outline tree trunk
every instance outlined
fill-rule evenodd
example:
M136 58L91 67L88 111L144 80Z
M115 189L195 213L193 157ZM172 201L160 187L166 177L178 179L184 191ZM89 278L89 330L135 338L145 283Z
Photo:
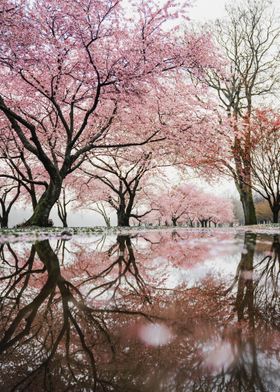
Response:
M8 215L7 213L3 213L3 216L1 218L1 228L7 228L8 226Z
M57 204L57 210L58 216L61 221L64 228L67 228L68 226L67 221L67 217L66 208L64 212L61 207L61 210L59 204Z
M273 217L273 223L278 223L279 217L279 210L278 208L274 208L272 209Z
M25 226L36 226L45 227L50 226L49 217L52 208L59 198L62 187L62 181L51 181L47 189L41 197L36 206L32 216L22 225Z
M203 220L205 219L201 220L200 219L200 223L202 228L207 227L207 220Z
M249 187L244 187L240 192L240 199L242 204L244 215L245 225L252 225L257 224L257 222L255 208L253 200L252 191Z
M172 217L172 220L173 226L177 226L177 218Z
M34 212L37 205L37 202L36 195L30 194L32 205L33 210Z
M117 222L118 226L124 227L125 226L129 226L129 216L122 211L118 211L117 216Z
M65 216L62 220L63 226L64 228L68 228L67 219Z

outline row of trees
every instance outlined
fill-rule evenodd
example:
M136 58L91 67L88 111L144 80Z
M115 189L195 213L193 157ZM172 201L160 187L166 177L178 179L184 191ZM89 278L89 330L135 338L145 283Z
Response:
M155 194L152 198L151 201L152 212L147 216L147 220L151 220L151 217L160 224L173 224L175 227L178 224L187 224L191 227L198 226L206 227L212 223L215 227L219 224L232 224L234 220L233 209L231 201L222 197L209 194L192 185L185 185L181 186L175 186L168 190L160 192L161 196L159 199Z
M155 197L153 184L160 169L167 166L190 167L208 177L230 175L235 181L243 207L246 225L256 223L253 190L267 199L276 222L280 211L279 135L280 123L276 108L266 109L263 98L274 93L278 79L278 48L279 28L275 23L268 1L248 1L245 6L228 7L228 20L216 24L214 34L190 31L186 16L188 5L179 6L170 0L163 6L154 1L134 4L131 9L134 18L129 18L121 1L96 1L80 0L70 5L64 0L54 3L50 1L5 0L0 9L0 83L0 131L1 185L2 226L7 225L7 214L15 200L31 204L34 212L24 225L48 226L51 209L58 204L60 218L66 226L67 206L73 197L87 206L90 202L105 201L116 211L119 225L129 225L129 219L147 219L148 213L161 210L161 197ZM216 224L221 221L211 209L215 198L207 198L208 216L196 220L211 220ZM175 193L174 199L180 200L180 186L163 193L163 198ZM198 203L206 195L197 190ZM88 206L106 212L100 204L94 206ZM180 218L170 218L173 223Z

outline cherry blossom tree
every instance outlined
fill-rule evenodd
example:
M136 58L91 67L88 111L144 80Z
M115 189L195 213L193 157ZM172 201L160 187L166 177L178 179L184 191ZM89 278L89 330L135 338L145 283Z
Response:
M146 151L139 147L125 151L116 150L108 154L89 157L81 169L85 176L86 183L90 190L82 196L83 200L88 199L89 204L95 201L106 202L117 215L117 226L129 226L131 217L139 221L151 211L145 207L145 199L153 182L154 182L159 168L159 154L152 150ZM95 199L90 191L91 188L96 188L95 193ZM95 185L96 181L99 185Z
M149 97L150 106L156 105L157 117L151 116L151 112L145 112L145 117L138 126L140 130L144 127L151 129L164 127L167 132L160 134L164 136L160 139L150 141L149 145L126 148L126 150L119 150L107 151L102 154L97 151L88 153L80 168L84 175L88 190L84 186L81 197L89 207L92 201L105 201L111 208L117 212L119 226L128 225L130 218L139 221L150 211L147 207L147 197L150 191L153 180L150 176L155 176L154 182L156 187L157 181L156 177L158 171L167 166L175 166L180 172L186 167L195 167L201 164L201 157L204 148L221 153L222 140L215 137L214 133L219 121L218 116L214 118L211 127L207 118L212 109L210 100L205 102L197 97L205 95L206 91L193 85L174 79L174 84L169 87L168 95L158 92L156 97ZM129 116L124 123L128 123L135 120ZM141 119L141 109L137 114L138 119ZM97 211L103 215L103 209Z
M76 198L72 191L71 190L67 192L67 190L65 186L63 186L62 189L61 194L59 198L56 203L57 205L57 210L58 216L60 219L62 223L64 228L68 227L67 219L68 213L68 208L71 203L76 202ZM71 195L72 192L72 197Z
M109 215L107 210L106 209L106 202L105 205L102 201L100 202L95 203L94 207L89 207L87 208L101 215L105 222L107 228L110 228L111 226L111 219Z
M205 227L212 222L215 226L218 224L232 223L234 218L233 211L233 206L230 200L203 191L198 187L191 184L185 184L183 185L175 186L165 191L160 191L160 197L158 197L158 193L150 196L150 203L154 211L152 214L147 216L147 222L150 219L154 221L160 218L161 222L172 223L174 227L179 223L186 223L192 226L198 223L203 227Z
M102 183L98 181L94 182L94 186L90 185L92 178L86 179L82 176L77 177L83 181L74 182L75 191L77 196L77 199L75 205L75 210L86 210L95 212L103 218L105 223L107 227L111 227L111 220L110 215L113 210L108 200L110 197L110 193L107 187Z
M36 208L39 198L47 187L47 176L42 166L38 162L33 155L23 148L13 133L10 126L1 128L0 153L1 168L0 175L0 179L7 182L11 181L18 184L21 188L20 198L23 203L30 204L31 201L33 210Z
M0 227L2 228L6 228L8 227L8 223L9 215L11 211L12 208L18 199L20 194L20 184L16 182L11 181L3 181L3 179L1 179L0 183L0 187L1 191L0 192Z
M48 184L38 201L33 214L25 225L47 225L50 211L58 199L66 177L80 167L87 153L95 149L117 148L132 145L141 145L158 139L161 126L145 127L145 118L158 117L157 100L148 107L158 88L168 93L168 76L180 70L195 74L203 73L203 69L215 63L216 59L209 47L209 36L189 34L181 38L178 28L178 13L183 16L188 7L178 8L172 0L160 6L155 2L140 2L132 5L133 18L126 17L124 4L119 0L110 2L81 0L77 2L42 0L16 2L5 0L0 13L1 36L0 53L0 76L1 82L0 103L1 121L10 126L15 138L43 167ZM177 34L176 40L171 30Z
M220 196L212 195L204 193L205 203L201 202L202 207L198 213L198 218L202 225L203 226L207 226L207 222L210 226L212 222L215 226L215 227L219 224L232 224L234 220L233 207L231 200L225 198Z
M186 185L182 186L175 186L170 188L165 191L159 191L160 197L158 196L158 192L151 197L151 204L152 208L158 212L163 222L172 223L175 227L179 223L183 223L188 219L195 218L192 214L196 208L195 205L197 203L199 196L199 189L191 185Z

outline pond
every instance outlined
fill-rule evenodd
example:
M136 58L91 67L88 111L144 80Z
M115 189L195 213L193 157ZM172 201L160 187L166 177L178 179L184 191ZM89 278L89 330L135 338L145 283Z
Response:
M1 244L0 297L0 358L1 364L0 391L118 391L122 392L255 391L275 392L280 390L280 310L279 293L280 235L246 233L240 234L224 231L177 230L115 235L92 235L74 236L69 240L53 238L35 242L22 241Z

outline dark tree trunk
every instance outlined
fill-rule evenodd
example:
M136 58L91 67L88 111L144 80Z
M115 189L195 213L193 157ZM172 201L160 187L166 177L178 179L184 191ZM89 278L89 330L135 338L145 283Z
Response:
M253 198L252 189L252 183L250 161L251 163L250 150L250 142L246 147L244 152L242 148L239 138L235 138L234 153L236 169L235 183L240 196L240 202L241 200L244 216L244 221L245 225L253 225L257 224L256 214L255 209Z
M62 187L62 181L51 181L47 189L41 197L36 206L32 216L25 222L23 226L35 226L46 227L50 225L49 218L50 213L52 208L57 201L60 195Z
M0 221L1 223L1 228L7 228L8 226L8 213L3 213L3 214Z
M207 220L200 220L201 227L204 227L202 228L207 227Z
M33 210L34 212L37 205L37 198L35 192L33 193L32 191L30 194L32 205Z
M174 218L173 216L172 220L173 226L177 226L177 218Z
M245 225L252 225L257 224L257 222L255 208L253 200L252 191L249 187L244 187L242 191L240 191L240 199L242 204L244 215Z
M278 208L274 208L272 209L273 217L273 223L278 223L279 219L279 210Z
M129 216L123 211L118 211L117 214L117 222L118 226L124 227L125 226L129 226Z
M117 222L118 226L124 227L125 226L129 226L129 221L131 214L131 212L132 204L130 208L130 200L127 206L126 203L126 201L123 193L120 192L118 196L119 196L119 204L117 210ZM122 184L120 184L120 191L122 191Z
M64 211L60 210L60 208L58 205L58 212L57 210L59 218L61 221L64 228L67 228L68 227L67 220L67 215L66 211Z
M67 202L66 199L66 192L64 187L62 187L61 194L62 192L62 196L61 199L63 200L58 199L56 205L57 203L57 210L58 216L60 219L62 223L64 228L66 228L68 227L67 220L67 205L68 205L70 201Z
M64 228L68 228L67 219L66 217L62 219L63 226Z

